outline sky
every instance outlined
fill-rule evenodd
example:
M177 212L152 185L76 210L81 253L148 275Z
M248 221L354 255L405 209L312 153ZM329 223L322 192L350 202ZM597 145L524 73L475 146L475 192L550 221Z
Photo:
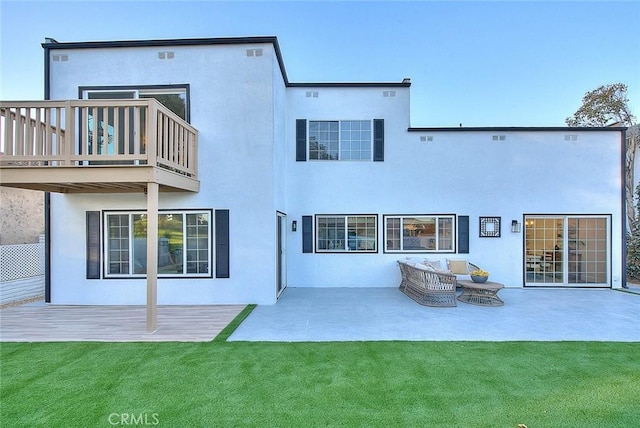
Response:
M451 1L447 2L427 1L284 1L232 1L34 1L0 0L0 100L42 100L44 93L44 73L42 41L48 36L61 42L257 36L277 36L290 82L400 82L406 77L411 78L411 127L465 126L565 126L564 119L577 110L585 93L601 85L622 82L628 85L629 103L635 115L640 117L640 2L554 1Z

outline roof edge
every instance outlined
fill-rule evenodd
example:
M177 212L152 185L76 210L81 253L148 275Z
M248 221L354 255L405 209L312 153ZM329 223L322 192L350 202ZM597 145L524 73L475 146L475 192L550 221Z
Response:
M166 39L136 40L102 41L74 42L59 42L52 38L47 37L45 42L41 44L45 51L52 49L87 49L110 48L159 47L182 46L215 45L256 44L272 44L274 48L279 66L285 85L289 85L288 79L277 37L275 36L250 36L246 37L227 37L205 38Z
M59 42L51 38L46 38L46 40L42 45L43 48L56 49L72 49L95 48L130 47L159 46L180 46L203 45L265 43L270 43L277 44L277 36L250 36L248 37L232 37L198 38L167 39L133 40L101 41L69 42Z
M614 131L618 132L627 130L627 127L546 127L542 126L538 127L533 126L511 127L501 127L496 127L410 127L406 130L409 132L480 132L484 131L521 132L534 131L565 132L570 131L581 132Z
M185 46L239 44L272 44L274 48L284 82L287 87L316 88L345 88L349 87L370 88L392 88L411 87L411 81L408 77L399 82L307 82L295 83L289 82L277 36L248 36L246 37L230 37L198 38L135 40L97 41L73 42L61 42L49 37L45 37L45 42L41 44L45 50L54 49L81 49L155 47Z
M290 87L311 88L335 88L356 87L365 88L367 87L372 88L392 88L411 87L411 82L405 79L401 82L318 82L290 83L286 86Z

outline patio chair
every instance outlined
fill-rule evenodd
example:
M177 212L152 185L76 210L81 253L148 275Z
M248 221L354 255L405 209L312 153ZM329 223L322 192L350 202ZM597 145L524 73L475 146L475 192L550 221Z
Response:
M422 264L412 265L403 261L397 261L401 272L402 280L399 289L406 295L421 305L430 306L456 306L455 294L456 284L456 279L454 275L442 272L437 272L434 269Z

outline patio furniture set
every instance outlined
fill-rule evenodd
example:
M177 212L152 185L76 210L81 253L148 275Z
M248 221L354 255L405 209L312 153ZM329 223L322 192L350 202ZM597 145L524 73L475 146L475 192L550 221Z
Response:
M456 306L456 300L466 303L483 306L501 306L505 303L496 295L505 285L495 282L488 281L481 283L468 280L458 279L457 275L469 275L472 270L479 268L465 260L447 260L447 270L442 270L439 261L433 262L427 261L406 259L397 261L401 273L402 279L399 289L406 295L418 303L425 306L446 307ZM462 293L456 298L456 287L462 287Z

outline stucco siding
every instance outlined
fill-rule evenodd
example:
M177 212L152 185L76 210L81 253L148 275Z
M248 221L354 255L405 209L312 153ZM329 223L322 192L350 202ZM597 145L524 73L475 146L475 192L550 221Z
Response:
M200 47L143 48L137 49L123 48L69 51L69 62L56 63L52 71L51 99L77 98L79 86L160 85L176 83L189 84L190 90L191 124L199 130L199 178L202 184L200 192L195 194L160 194L159 209L228 209L230 213L230 255L231 275L230 279L159 279L158 304L221 303L271 303L275 302L273 233L274 229L274 90L273 86L275 54L272 45L256 45ZM85 212L91 210L144 210L146 205L146 195L52 195L52 218L65 220L53 222L51 234L52 250L52 303L119 304L141 304L145 302L146 285L144 279L85 280L85 246L85 221ZM168 50L176 52L173 60L159 60L157 52ZM262 48L262 56L247 57L246 49ZM104 65L95 69L96 62Z
M276 303L276 212L286 213L286 281L290 287L396 287L401 279L395 261L408 256L433 259L466 258L491 272L491 278L513 288L524 285L524 230L513 234L510 229L512 219L522 224L526 215L601 215L610 220L608 286L621 287L622 275L621 133L611 130L487 128L470 129L410 128L410 85L406 81L401 84L289 84L283 72L276 44L268 43L118 47L55 49L56 54L68 54L68 61L51 63L50 99L78 98L78 87L114 87L142 85L189 85L190 122L198 131L198 178L201 184L199 193L160 193L159 210L204 209L229 210L230 278L206 278L160 278L158 282L158 304ZM142 278L86 279L86 211L145 210L147 196L141 194L51 194L51 302L61 304L145 304L147 282ZM309 121L384 120L384 161L296 161L296 122L299 118ZM421 215L469 216L469 253L385 253L384 215ZM302 253L302 217L322 214L353 215L377 215L377 253ZM502 222L500 238L479 238L480 216L500 217ZM173 58L160 59L159 52L173 51ZM291 231L291 221L297 221L298 231Z
M393 286L399 279L395 260L409 256L433 259L466 258L490 271L493 278L510 286L523 286L523 233L510 233L512 219L522 223L524 214L599 214L612 215L612 260L620 260L620 200L620 163L619 134L608 132L581 132L577 142L564 141L565 132L507 132L505 141L492 141L495 132L443 132L394 134L392 129L386 139L385 162L301 162L296 164L291 178L290 197L293 218L318 214L378 214L378 246L384 245L383 214L453 214L470 216L470 254L384 254L381 247L378 254L302 254L300 237L294 237L290 243L290 285L318 287L335 286ZM498 216L502 218L501 238L479 238L478 216ZM614 263L612 274L612 286L620 286L621 275L620 264ZM434 141L422 142L419 137L428 133Z
M38 242L40 236L44 231L44 193L39 191L0 187L0 245L24 244Z

